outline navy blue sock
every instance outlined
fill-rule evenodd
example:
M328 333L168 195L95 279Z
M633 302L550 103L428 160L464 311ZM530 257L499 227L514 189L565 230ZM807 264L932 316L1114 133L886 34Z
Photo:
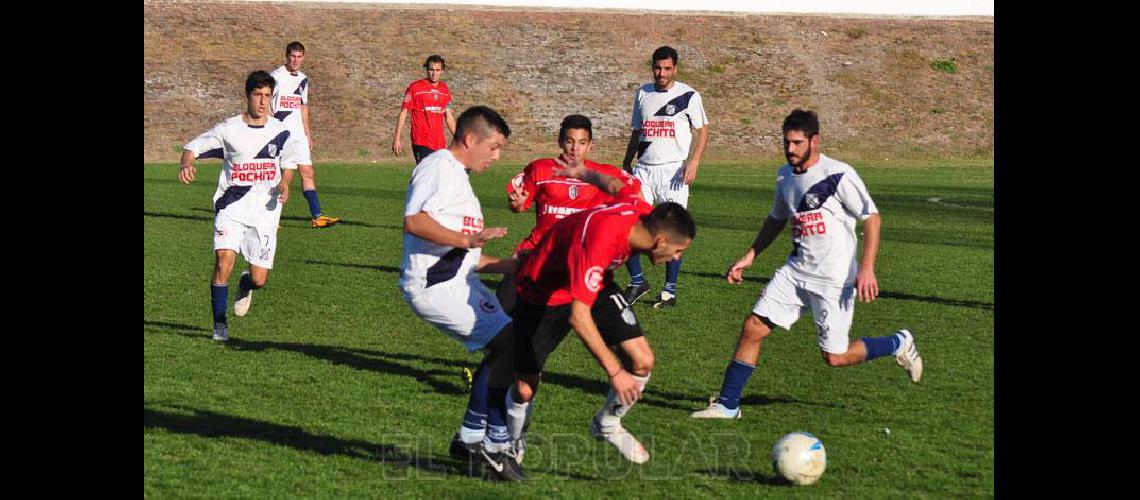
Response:
M640 253L636 253L628 259L626 266L631 278L631 284L645 284L645 279L642 270L640 259Z
M873 338L869 337L862 337L861 339L865 345L867 353L866 358L866 362L876 358L894 354L901 344L902 340L898 334L892 334L886 336Z
M488 388L487 393L488 402L487 421L487 431L484 443L495 445L489 451L497 452L501 450L503 445L509 443L509 434L506 417L506 394L507 388Z
M211 298L214 321L216 323L227 323L226 314L228 298L228 284L224 284L220 285L211 283Z
M719 403L730 410L738 408L743 389L756 367L734 359L726 369L724 380L718 401Z
M321 210L316 190L304 190L303 195L308 202L312 218L316 218L323 214Z
M676 286L679 274L679 270L681 265L681 259L677 259L677 260L666 262L666 282L665 280L664 290L672 294L676 295Z
M487 421L488 403L487 405L488 390L487 385L490 371L487 367L487 356L483 361L474 374L467 410L463 421L462 426L473 431L479 432L483 432L486 426Z

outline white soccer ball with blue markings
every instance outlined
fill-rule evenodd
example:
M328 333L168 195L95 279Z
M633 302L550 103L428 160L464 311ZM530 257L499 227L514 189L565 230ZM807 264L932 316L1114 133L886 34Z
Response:
M809 485L818 481L824 472L827 464L825 450L821 441L815 436L806 432L793 432L782 437L775 445L772 452L772 464L776 473L787 480L797 485Z

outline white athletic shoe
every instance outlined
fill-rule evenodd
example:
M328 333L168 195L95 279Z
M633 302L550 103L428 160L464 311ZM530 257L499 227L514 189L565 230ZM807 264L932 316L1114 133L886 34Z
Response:
M246 284L249 279L249 270L241 272L243 273L239 282L239 295L233 306L235 315L241 317L245 316L248 312L252 301L252 287L246 289Z
M597 439L606 441L613 445L625 459L638 464L645 464L650 458L649 453L637 439L619 424L614 428L603 430L596 415L590 426L590 434Z
M904 367L913 382L917 383L921 378L923 370L923 360L917 349L912 332L902 329L897 332L903 334L903 342L896 355L896 360L899 365Z
M742 418L742 413L740 408L733 412L717 402L718 398L715 396L709 398L709 405L706 409L697 411L691 413L691 418L714 419L738 419Z
M229 336L228 331L228 325L225 323L215 323L213 330L213 340L223 342L227 341Z

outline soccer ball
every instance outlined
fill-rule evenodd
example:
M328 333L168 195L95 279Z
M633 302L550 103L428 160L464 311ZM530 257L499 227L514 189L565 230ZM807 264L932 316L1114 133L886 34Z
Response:
M787 480L797 485L809 485L818 481L826 467L826 454L822 442L812 434L805 432L795 432L784 435L775 445L772 452L772 462L775 472Z

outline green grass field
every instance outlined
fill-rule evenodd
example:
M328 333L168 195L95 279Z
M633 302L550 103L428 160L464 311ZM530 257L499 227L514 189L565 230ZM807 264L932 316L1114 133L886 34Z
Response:
M243 318L230 317L231 341L225 345L212 341L208 283L213 264L211 200L220 164L199 161L198 181L187 187L176 181L176 164L144 165L144 495L159 497L486 497L502 495L636 498L777 496L868 497L986 497L994 495L994 172L992 162L855 164L883 215L883 238L877 269L882 294L877 302L857 305L852 337L884 335L904 326L914 332L926 365L922 384L912 384L891 356L856 367L833 369L821 362L810 317L770 336L757 369L744 393L742 421L695 421L687 416L718 391L745 317L762 286L791 249L786 233L760 256L743 286L731 286L721 277L728 264L746 250L771 205L776 162L704 164L689 200L699 231L681 269L677 309L657 312L643 301L634 306L656 354L657 366L643 398L623 421L653 454L649 464L625 463L610 445L590 438L587 428L608 387L605 376L573 333L551 357L536 408L525 465L531 480L519 485L496 484L466 477L447 453L448 440L457 427L467 398L460 371L480 359L413 315L396 288L402 249L401 213L411 165L317 165L324 211L344 220L332 229L312 230L297 179L284 213L277 256L267 287L255 293L251 313ZM782 434L802 430L821 437L828 455L827 472L814 487L789 487L776 481L770 465L770 448ZM501 187L522 165L502 163L471 179L483 203L487 226L509 226L511 235L488 245L486 253L505 256L534 223L533 213L510 213ZM665 270L645 263L655 295ZM231 278L231 303L243 262ZM628 274L619 269L616 279L624 286Z

